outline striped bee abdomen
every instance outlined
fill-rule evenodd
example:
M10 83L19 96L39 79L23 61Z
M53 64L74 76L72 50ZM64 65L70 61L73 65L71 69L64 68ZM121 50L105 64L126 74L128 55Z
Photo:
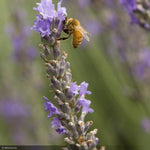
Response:
M83 37L82 33L78 30L74 30L73 34L73 38L72 43L74 48L76 48L80 45L81 45Z

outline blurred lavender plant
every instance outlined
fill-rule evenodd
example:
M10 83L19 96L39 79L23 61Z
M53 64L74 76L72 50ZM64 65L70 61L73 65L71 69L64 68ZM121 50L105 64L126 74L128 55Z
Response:
M13 9L12 16L12 23L11 23L7 26L6 31L9 36L11 40L12 50L13 48L12 59L13 61L19 64L22 71L23 76L27 77L27 74L31 74L29 72L31 63L36 57L36 48L30 45L29 41L28 40L31 35L30 34L30 30L29 26L26 26L25 11L18 9L14 10Z
M88 7L91 3L91 1L89 0L77 0L78 4L83 8L84 8Z
M135 74L136 75L138 79L148 81L148 80L150 76L150 70L149 72L150 66L150 52L149 48L145 48L143 51L143 49L137 53L137 61L134 68Z
M12 121L15 120L19 120L19 119L23 120L29 116L29 112L30 112L29 106L27 106L16 100L14 100L2 99L0 102L0 114L9 121L12 120Z
M95 1L93 2L91 7L93 11L97 17L100 21L102 27L101 34L101 41L102 41L99 45L99 46L103 46L104 52L115 69L124 71L124 72L129 78L130 81L131 79L130 85L122 82L121 80L122 80L115 71L117 77L122 87L122 92L127 96L137 100L141 100L142 99L142 95L140 90L139 89L135 76L134 60L138 61L137 56L137 51L144 47L143 41L147 40L143 33L142 35L143 30L139 30L138 28L131 26L128 24L124 24L124 22L128 20L126 16L122 10L122 8L118 2L118 1L103 0L101 1ZM109 40L109 45L108 43ZM138 43L137 42L138 39Z
M82 150L96 149L98 142L98 138L94 136L97 132L97 128L92 131L88 132L88 130L93 123L93 121L84 122L85 117L89 111L91 114L94 110L90 108L91 101L86 99L85 96L87 94L91 94L91 92L87 90L88 86L88 83L84 82L81 83L80 86L75 83L77 82L72 82L72 76L70 68L70 63L66 62L67 54L60 51L60 42L56 39L60 37L62 30L63 26L62 22L67 15L66 8L61 6L62 1L57 2L57 10L56 12L55 7L51 0L41 0L41 3L37 3L38 7L33 9L38 11L39 15L37 15L37 19L34 23L33 28L36 32L40 33L43 44L42 42L39 47L44 51L41 53L41 57L44 61L47 68L46 73L47 71L47 77L51 80L50 86L55 94L54 98L57 106L57 108L47 97L43 96L46 101L44 105L45 111L49 111L48 117L55 115L52 122L52 128L57 127L56 131L60 134L64 134L67 136L63 139L70 145L65 149L76 149Z
M7 123L6 126L9 125L9 132L11 140L12 141L16 144L24 144L24 141L26 141L26 137L24 133L24 131L32 130L33 133L33 129L30 129L30 126L26 124L26 123L31 115L31 111L29 106L24 104L25 103L19 102L22 100L20 99L11 97L11 99L6 97L4 97L0 99L0 115L2 119L3 117L3 122L5 122Z
M150 119L146 118L143 118L141 122L142 129L147 133L150 134Z
M131 23L136 24L137 24L143 28L147 30L150 30L150 4L149 0L120 0L120 3L124 6L131 18Z
M134 100L138 101L140 105L142 105L148 115L149 110L148 105L148 100L146 103L146 97L149 101L149 87L150 83L149 60L149 48L142 48L147 44L148 38L143 34L145 30L140 29L138 26L133 26L124 23L128 21L127 15L123 11L121 6L117 0L91 0L91 5L89 6L95 14L97 21L99 21L102 27L100 34L102 35L98 38L98 43L108 58L107 61L111 61L111 66L115 68L112 69L118 69L114 71L121 86L122 92L126 97L127 95L130 100ZM131 17L131 23L136 23L141 26L148 30L149 30L149 19L142 16L142 12L139 12L138 11L144 2L144 0L140 2L136 3L136 1L132 0L122 0L121 3L125 6L129 13ZM116 128L117 122L113 130L116 130L117 135L119 138L119 144L127 140L127 138L121 130L121 132ZM150 123L147 118L147 121L143 121L143 127L145 131L149 131ZM149 7L145 8L146 13L149 13ZM76 13L83 14L82 9ZM133 11L134 6L137 6L136 11ZM121 77L118 75L121 71ZM87 13L87 9L86 12L89 16L90 12ZM115 116L113 120L115 123ZM142 124L139 122L138 126ZM105 117L108 119L110 116ZM141 16L137 14L141 13ZM145 1L146 2L148 5L148 1ZM145 7L144 5L141 7ZM122 81L122 77L124 78ZM125 82L123 81L125 78ZM139 85L140 79L141 81ZM143 14L144 16L144 11Z

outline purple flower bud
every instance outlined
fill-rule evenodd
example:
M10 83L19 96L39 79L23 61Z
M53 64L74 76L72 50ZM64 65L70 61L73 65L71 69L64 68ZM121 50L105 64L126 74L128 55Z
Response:
M80 110L81 105L80 107L78 104L75 108L75 111L77 114Z
M95 146L97 146L99 141L99 138L95 138L94 142Z
M70 69L70 64L71 63L67 62L65 68L66 66L66 70Z
M57 59L60 57L60 49L56 47L53 49L54 58Z
M63 77L63 81L64 80L68 83L66 84L70 84L72 80L72 74L70 72L66 72L65 76Z
M51 53L49 48L45 48L44 53L47 58L49 58L51 54ZM46 35L43 39L47 37Z
M65 95L62 91L58 90L55 91L56 96L57 96L63 101L67 100L66 99L66 96Z
M65 72L65 68L62 66L61 66L59 71L59 75L62 76L63 76Z
M60 89L61 88L61 84L59 80L57 80L57 79L54 75L52 79L51 77L51 83L55 89L56 91L56 89Z
M65 89L67 85L66 82L67 81L62 81L62 86L61 84L63 91Z
M59 114L59 112L57 108L49 101L47 97L43 96L46 101L46 103L44 103L45 111L49 111L49 113L48 117L50 117L54 114Z
M68 103L67 102L65 103L61 105L60 105L62 112L69 114L71 111L71 109Z
M76 127L74 123L70 122L69 121L68 126L69 129L72 133L74 138L78 138L79 136L78 132L76 131Z
M64 133L66 133L66 132L65 128L61 127L60 127L56 129L56 132L60 134L60 135Z
M47 67L46 71L49 75L53 75L57 76L58 72L57 69L56 69L50 64L48 64L48 69Z
M87 132L90 127L93 123L93 121L88 121L85 125L84 132Z

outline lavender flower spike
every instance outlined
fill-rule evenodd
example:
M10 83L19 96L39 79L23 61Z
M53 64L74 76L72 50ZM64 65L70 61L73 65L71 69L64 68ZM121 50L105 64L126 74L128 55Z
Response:
M98 143L98 138L94 136L97 132L97 128L89 132L88 131L90 127L93 123L93 121L84 122L84 119L88 112L92 113L94 111L90 107L91 101L85 98L86 94L91 94L91 92L87 91L88 83L84 82L81 83L80 86L75 83L77 82L72 82L72 76L70 67L70 63L66 61L67 53L60 51L60 41L56 40L60 37L62 29L62 22L67 15L66 8L61 6L62 1L58 2L57 7L57 11L53 8L55 8L51 0L41 0L41 3L37 3L38 7L33 9L38 11L38 15L37 19L34 23L33 29L37 32L41 34L41 38L43 43L39 45L42 50L41 57L45 63L47 76L50 81L50 86L54 93L54 99L56 102L57 106L55 106L47 99L49 98L44 97L46 101L44 105L46 111L50 111L48 117L54 116L52 123L51 121L52 128L56 128L56 132L59 134L64 134L65 136L64 140L70 145L65 149L70 150L74 149L79 150L95 150Z

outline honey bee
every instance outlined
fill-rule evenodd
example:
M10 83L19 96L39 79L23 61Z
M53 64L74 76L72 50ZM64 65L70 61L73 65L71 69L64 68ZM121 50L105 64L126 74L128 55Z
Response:
M64 40L68 39L72 34L73 36L72 44L74 48L76 48L80 45L81 45L83 38L85 38L88 42L89 40L88 34L89 35L91 34L87 32L89 31L87 31L81 26L79 21L78 20L73 18L69 18L68 20L67 16L63 23L64 25L63 30L67 35L68 33L68 37L63 37L58 39L60 40Z

